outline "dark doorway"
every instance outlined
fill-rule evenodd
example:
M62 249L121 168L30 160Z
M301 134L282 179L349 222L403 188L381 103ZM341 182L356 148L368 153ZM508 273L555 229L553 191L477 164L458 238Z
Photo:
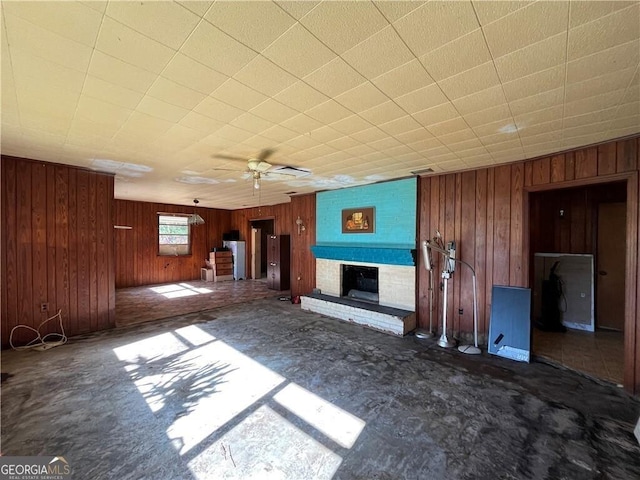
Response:
M256 279L261 278L265 278L267 273L267 251L266 247L267 243L267 236L274 234L274 219L261 219L257 220L250 220L250 227L259 231L259 235L256 231L255 241L256 243L252 246L252 250L259 258L259 272L257 271L258 261L256 257Z
M595 315L595 327L589 331L568 327L565 332L541 328L541 318L532 318L532 351L534 355L618 384L622 384L624 375L624 312L626 232L627 185L625 181L612 182L569 188L532 192L529 197L530 253L530 279L535 303L541 303L541 274L535 270L541 254L563 254L593 256L593 271L583 273L579 280L583 284L591 285L594 293L594 308L588 310L588 315ZM576 278L560 276L560 293L557 307L561 318L566 310L567 302L566 296ZM617 255L619 259L611 259L611 255Z

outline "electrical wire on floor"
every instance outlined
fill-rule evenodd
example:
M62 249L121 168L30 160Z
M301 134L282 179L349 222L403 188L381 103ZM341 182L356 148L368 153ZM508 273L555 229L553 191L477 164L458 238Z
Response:
M57 313L57 314L41 322L37 329L31 327L26 325L17 325L11 330L9 342L12 349L20 351L33 349L42 351L62 345L67 342L67 337L64 330L61 313L61 308ZM27 329L36 333L37 337L25 345L21 346L15 346L13 343L13 338L14 332L19 329ZM60 333L57 332L49 333L43 336L41 332L42 327L49 322L54 320L59 319ZM55 340L52 338L58 338Z

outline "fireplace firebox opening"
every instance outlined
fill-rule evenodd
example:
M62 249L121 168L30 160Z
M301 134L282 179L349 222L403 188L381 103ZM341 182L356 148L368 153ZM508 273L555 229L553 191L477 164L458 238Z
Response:
M341 296L374 303L378 303L379 299L378 282L378 268L365 266L342 264L342 287Z

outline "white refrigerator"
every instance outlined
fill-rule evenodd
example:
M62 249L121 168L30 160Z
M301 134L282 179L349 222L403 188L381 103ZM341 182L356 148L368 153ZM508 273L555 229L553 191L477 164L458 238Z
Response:
M233 274L234 280L241 280L246 278L245 267L246 256L245 243L244 241L223 241L223 246L228 248L232 251L233 259Z

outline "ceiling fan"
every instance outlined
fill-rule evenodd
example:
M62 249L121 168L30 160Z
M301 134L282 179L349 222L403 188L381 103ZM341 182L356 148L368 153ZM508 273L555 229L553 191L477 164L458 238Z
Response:
M280 170L284 169L288 171L297 172L304 174L310 173L308 170L290 166L277 166L277 170L269 171L274 166L265 160L276 151L272 149L264 149L255 157L244 157L228 155L213 155L213 158L246 162L247 167L245 171L252 180L254 189L260 189L260 180L264 177L272 176L283 177L296 177L297 175L293 173L289 173ZM212 168L212 170L235 170L237 169L219 168Z

